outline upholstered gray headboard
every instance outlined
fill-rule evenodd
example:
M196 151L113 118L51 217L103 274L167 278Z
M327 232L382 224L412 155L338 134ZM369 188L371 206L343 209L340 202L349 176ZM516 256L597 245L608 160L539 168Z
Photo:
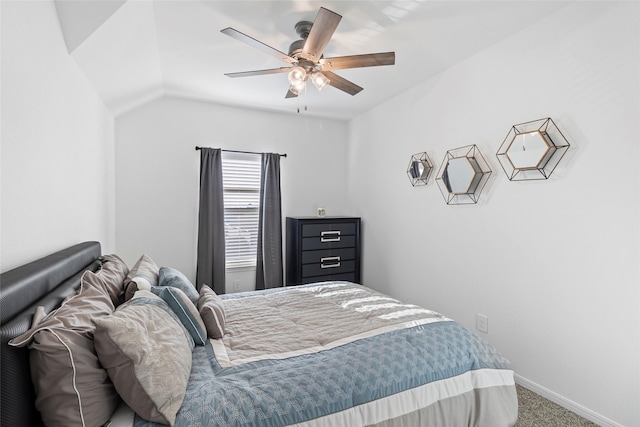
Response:
M0 397L0 426L41 426L42 422L34 404L35 396L30 374L28 348L18 348L9 346L8 341L30 329L33 315L37 306L44 306L47 313L57 308L67 296L73 294L80 284L80 278L85 270L97 271L100 265L97 259L101 254L100 242L83 242L25 265L0 274L0 330L1 334Z

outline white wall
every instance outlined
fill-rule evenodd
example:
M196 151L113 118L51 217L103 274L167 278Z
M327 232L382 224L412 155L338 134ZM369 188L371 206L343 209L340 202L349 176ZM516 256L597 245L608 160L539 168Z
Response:
M640 426L640 341L639 248L640 190L638 169L640 132L640 6L637 2L615 3L577 2L352 121L350 128L350 156L349 173L351 213L363 216L363 281L367 285L444 313L474 329L476 312L489 317L489 335L483 335L511 360L519 379L605 425ZM573 145L548 182L509 182L494 155L513 124L551 116ZM447 150L476 143L494 170L477 206L447 206L433 179L426 187L412 188L405 173L411 154L425 150L439 169Z
M117 252L132 266L142 253L146 253L159 265L171 266L185 273L191 280L195 280L196 262L199 174L199 152L195 151L195 146L264 152L286 153L287 157L281 159L282 216L315 216L318 205L325 207L328 215L343 215L346 204L346 152L347 122L313 118L303 115L288 115L228 107L175 98L164 98L119 117L116 122L116 182ZM241 281L239 290L254 290L254 275L244 272L233 277L227 276L227 286L230 292L233 280Z
M93 88L67 53L53 2L23 2L1 1L2 52L1 77L2 98L1 127L1 213L0 270L5 271L84 240L100 240L104 251L113 251L115 234L113 163L114 120Z

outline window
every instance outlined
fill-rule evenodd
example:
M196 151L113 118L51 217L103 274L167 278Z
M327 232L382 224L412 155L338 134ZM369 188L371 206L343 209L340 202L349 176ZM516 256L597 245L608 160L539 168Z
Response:
M224 204L226 261L226 268L255 267L256 263L257 241L259 214L261 170L261 155L230 152L222 152L222 159Z

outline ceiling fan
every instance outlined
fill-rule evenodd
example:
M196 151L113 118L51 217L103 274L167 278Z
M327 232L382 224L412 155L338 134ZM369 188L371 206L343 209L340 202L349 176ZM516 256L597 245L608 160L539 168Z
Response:
M390 52L323 58L323 52L343 16L321 7L314 22L300 21L295 26L295 30L301 38L290 45L288 54L282 52L232 28L224 28L221 32L292 65L278 68L224 74L230 77L244 77L280 73L287 73L290 86L285 98L297 97L306 86L307 80L311 80L314 85L320 90L328 84L351 95L355 95L364 89L360 86L334 73L333 70L388 65L395 65L395 52Z

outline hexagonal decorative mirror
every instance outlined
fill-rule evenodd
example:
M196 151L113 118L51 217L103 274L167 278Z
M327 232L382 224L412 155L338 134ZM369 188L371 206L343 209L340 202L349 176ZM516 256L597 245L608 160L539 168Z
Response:
M569 148L569 144L550 117L514 125L509 132L496 154L499 161L508 178L513 181L526 180L537 180L548 179L561 159Z
M413 186L426 185L433 169L433 166L426 152L425 152L415 154L412 156L407 170L407 174Z
M492 171L476 145L471 145L447 151L445 158L438 172L436 181L447 204L466 204L477 203L480 195Z

